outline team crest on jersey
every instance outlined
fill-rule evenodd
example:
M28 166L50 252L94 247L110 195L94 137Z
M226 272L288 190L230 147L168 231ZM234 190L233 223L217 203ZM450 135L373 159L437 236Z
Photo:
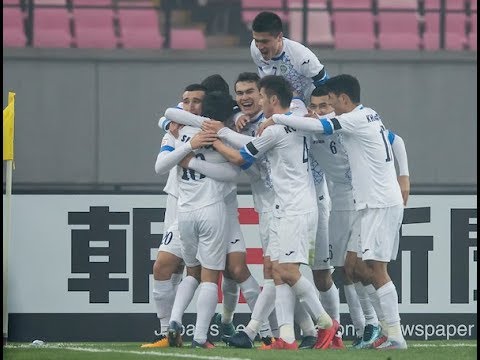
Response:
M281 64L280 67L280 72L283 74L287 73L288 69L287 65L283 64Z

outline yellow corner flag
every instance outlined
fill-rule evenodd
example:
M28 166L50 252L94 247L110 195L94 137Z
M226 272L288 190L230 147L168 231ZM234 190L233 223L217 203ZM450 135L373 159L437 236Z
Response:
M7 107L3 111L3 160L13 160L14 156L14 128L15 106L15 92L9 92L8 99L8 103Z

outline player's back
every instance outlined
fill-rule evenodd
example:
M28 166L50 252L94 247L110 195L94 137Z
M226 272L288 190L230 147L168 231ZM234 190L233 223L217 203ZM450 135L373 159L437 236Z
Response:
M279 125L274 125L265 129L262 136L275 138L275 145L271 150L266 153L271 166L271 178L275 194L275 203L274 210L275 214L295 215L309 212L316 207L314 182L310 168L308 153L308 138L302 133L291 127Z
M376 111L359 105L354 111L337 116L345 135L345 145L350 161L355 200L357 209L367 207L384 207L402 204L402 198L400 188L397 180L392 149L388 139L388 132Z
M224 201L225 196L230 193L235 189L235 183L218 181L190 169L186 169L179 166L177 168L177 174L179 190L178 211L189 211L213 204L219 201ZM195 157L208 162L217 163L228 162L225 158L211 147L205 147L194 151ZM179 136L177 141L185 143L189 141L200 129L188 126L184 126L179 132Z

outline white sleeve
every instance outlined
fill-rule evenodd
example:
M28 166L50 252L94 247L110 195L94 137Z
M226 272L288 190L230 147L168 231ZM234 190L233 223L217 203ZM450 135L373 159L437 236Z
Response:
M408 160L407 155L405 144L402 138L396 134L395 135L392 144L391 144L394 155L398 165L399 171L399 176L409 176Z
M212 163L196 158L192 158L189 162L188 167L208 177L218 181L228 182L232 181L236 181L241 172L239 167L228 162L220 163Z
M168 108L165 112L165 117L170 120L180 124L191 126L195 127L200 128L204 120L208 120L208 118L199 116L178 108Z
M237 149L239 149L249 142L255 138L253 137L238 133L226 127L222 127L217 133L217 134L220 138L220 139L224 140Z
M170 148L164 149L163 145L157 157L155 165L155 172L158 174L166 174L184 158L188 154L192 151L190 142L188 142L183 145L175 148Z
M287 126L294 128L298 130L314 132L326 133L328 134L326 123L330 125L330 129L332 127L329 119L324 117L317 119L315 119L308 117L280 114L274 114L272 117L274 123Z

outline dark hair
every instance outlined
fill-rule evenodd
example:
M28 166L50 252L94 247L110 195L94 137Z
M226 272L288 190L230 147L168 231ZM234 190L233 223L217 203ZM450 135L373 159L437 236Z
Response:
M184 90L185 91L204 91L206 94L207 90L206 87L200 84L195 83L193 84L187 85Z
M360 85L358 80L354 76L346 74L341 74L328 79L325 84L328 90L336 95L345 94L349 97L352 102L356 104L360 103Z
M276 14L272 12L265 11L259 13L254 19L252 25L252 30L255 32L264 32L268 33L273 36L277 36L283 32L283 27L281 18Z
M230 94L220 91L214 91L206 94L205 98L203 99L202 112L202 116L217 120L224 122L230 118L233 114L233 109L232 104L233 100Z
M239 74L235 82L235 91L236 89L236 84L239 82L255 82L257 86L258 87L260 79L259 75L257 73L251 72L243 72Z
M213 74L204 79L201 83L201 85L202 85L207 89L206 92L220 91L229 94L230 92L228 83L225 80L221 75L217 74Z
M275 95L277 96L282 107L287 108L289 107L293 97L293 89L291 85L284 77L280 76L273 75L269 75L261 78L259 85L259 89L263 88L268 97Z
M311 96L317 96L315 97L325 96L329 94L328 89L325 85L321 85L317 87L312 91Z

